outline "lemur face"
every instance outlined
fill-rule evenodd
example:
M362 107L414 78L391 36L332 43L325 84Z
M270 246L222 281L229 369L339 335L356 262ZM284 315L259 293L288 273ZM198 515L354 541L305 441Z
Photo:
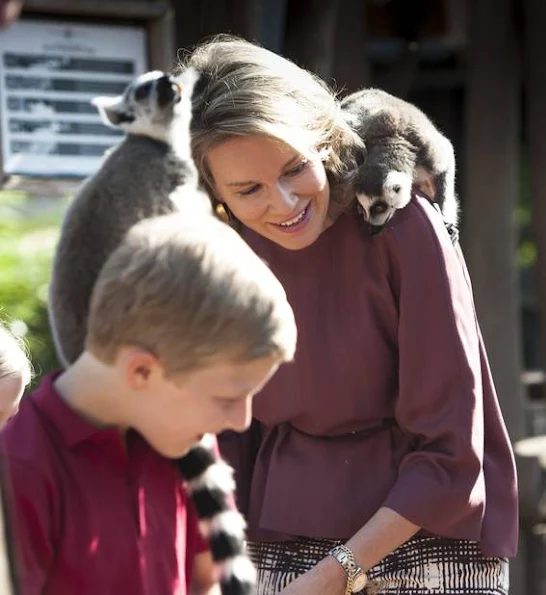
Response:
M413 152L404 151L402 147L388 143L382 143L368 148L368 152L364 162L357 171L354 184L355 192L362 214L372 234L380 232L392 217L396 210L402 208L407 205L411 198L415 160Z
M395 211L407 205L411 197L412 177L406 173L394 170L386 173L379 171L374 172L367 168L357 185L356 196L364 218L368 224L372 233L380 232L393 215ZM374 184L374 177L379 182Z
M141 75L129 84L122 95L115 97L97 97L92 100L93 104L98 108L103 122L108 125L135 134L147 134L151 132L150 136L157 136L157 130L168 126L172 123L174 106L179 103L182 97L182 86L172 76L160 71L153 71Z

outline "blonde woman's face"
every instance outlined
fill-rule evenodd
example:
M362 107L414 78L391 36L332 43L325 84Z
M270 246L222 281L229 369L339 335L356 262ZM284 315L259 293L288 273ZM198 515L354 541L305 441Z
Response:
M24 380L22 376L19 375L15 376L9 376L0 378L0 428L7 422L9 418L16 414L25 386Z
M296 250L304 248L312 244L327 226L327 215L329 203L330 189L324 166L319 157L305 158L291 147L274 139L258 136L243 136L231 139L211 149L207 156L218 198L227 205L237 219L247 227L287 249Z

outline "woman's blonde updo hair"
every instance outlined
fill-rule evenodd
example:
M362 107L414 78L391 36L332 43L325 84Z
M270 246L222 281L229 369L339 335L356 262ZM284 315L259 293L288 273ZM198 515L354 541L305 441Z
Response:
M23 341L17 338L0 322L0 379L16 377L22 377L25 387L30 383L32 376L32 371L30 362L28 358L25 345Z
M338 213L347 207L354 195L351 189L350 173L354 170L354 155L363 148L359 138L346 123L342 117L339 104L331 90L317 77L277 54L239 38L221 36L196 47L180 67L192 67L201 74L193 93L192 140L192 152L203 183L213 202L216 206L214 185L206 157L211 148L235 136L259 135L275 138L284 142L306 157L318 154L323 161L330 183L330 213Z

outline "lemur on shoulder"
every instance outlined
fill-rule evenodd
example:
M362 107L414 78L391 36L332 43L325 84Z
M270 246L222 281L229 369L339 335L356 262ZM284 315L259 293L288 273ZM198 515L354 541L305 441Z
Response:
M459 207L455 191L455 157L452 143L439 131L428 117L414 105L378 89L369 88L356 92L346 97L341 103L343 116L364 142L366 149L359 160L358 168L354 176L354 191L363 216L373 234L381 231L396 211L407 205L411 198L412 187L426 177L431 178L435 189L434 199L453 238L457 228Z

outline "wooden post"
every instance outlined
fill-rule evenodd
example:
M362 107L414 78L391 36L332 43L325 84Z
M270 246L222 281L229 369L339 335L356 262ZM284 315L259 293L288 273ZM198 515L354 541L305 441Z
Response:
M546 5L544 0L523 0L525 37L524 54L524 82L526 105L526 121L532 214L532 221L537 249L538 262L534 268L538 287L540 319L541 368L546 371L546 173L545 169L546 159L546 145L545 140L546 124L544 120L546 100L546 80L544 74L544 61L546 57L546 40L543 35L546 24ZM544 564L546 557L546 535L537 532L537 525L528 527L529 575L534 594L541 595L546 592L546 568ZM542 440L542 477L546 477L546 437L537 438L531 440ZM530 504L535 504L537 515L539 512L539 496Z
M526 567L527 587L526 595L546 595L546 571L544 563L546 557L546 434L523 439L517 442L515 446L520 461L520 496L522 516L522 528L526 546Z
M335 38L339 0L298 0L289 2L287 6L285 45L283 49L283 54L297 63L301 66L314 72L326 80L332 75Z
M369 61L367 55L366 12L365 3L360 0L340 0L336 29L333 74L336 84L336 88L345 90L346 94L351 93L367 86L371 86Z
M522 437L524 429L521 378L521 359L519 287L516 266L516 231L514 213L517 199L519 168L520 75L511 12L512 0L475 0L470 4L470 32L465 117L463 246L473 283L476 307L506 423L513 442ZM525 588L524 564L525 548L521 548L519 557L511 563L511 592L520 595L531 595Z
M170 70L176 66L176 51L174 37L174 10L169 6L165 4L165 10L160 17L149 21L148 26L148 44L149 66L150 70Z
M515 440L522 437L524 429L521 381L521 358L519 313L519 295L516 265L516 244L517 236L514 214L517 199L519 167L520 76L510 10L511 0L475 0L472 5L465 120L463 245L472 279L477 310L499 397L511 438Z
M546 38L544 34L546 23L546 3L542 0L525 0L523 4L525 13L525 63L524 78L526 105L526 128L528 143L528 151L532 213L532 221L534 229L538 260L535 269L539 298L541 327L540 338L542 357L542 369L546 371L546 166L546 122L545 118L546 94L545 62L546 58Z

